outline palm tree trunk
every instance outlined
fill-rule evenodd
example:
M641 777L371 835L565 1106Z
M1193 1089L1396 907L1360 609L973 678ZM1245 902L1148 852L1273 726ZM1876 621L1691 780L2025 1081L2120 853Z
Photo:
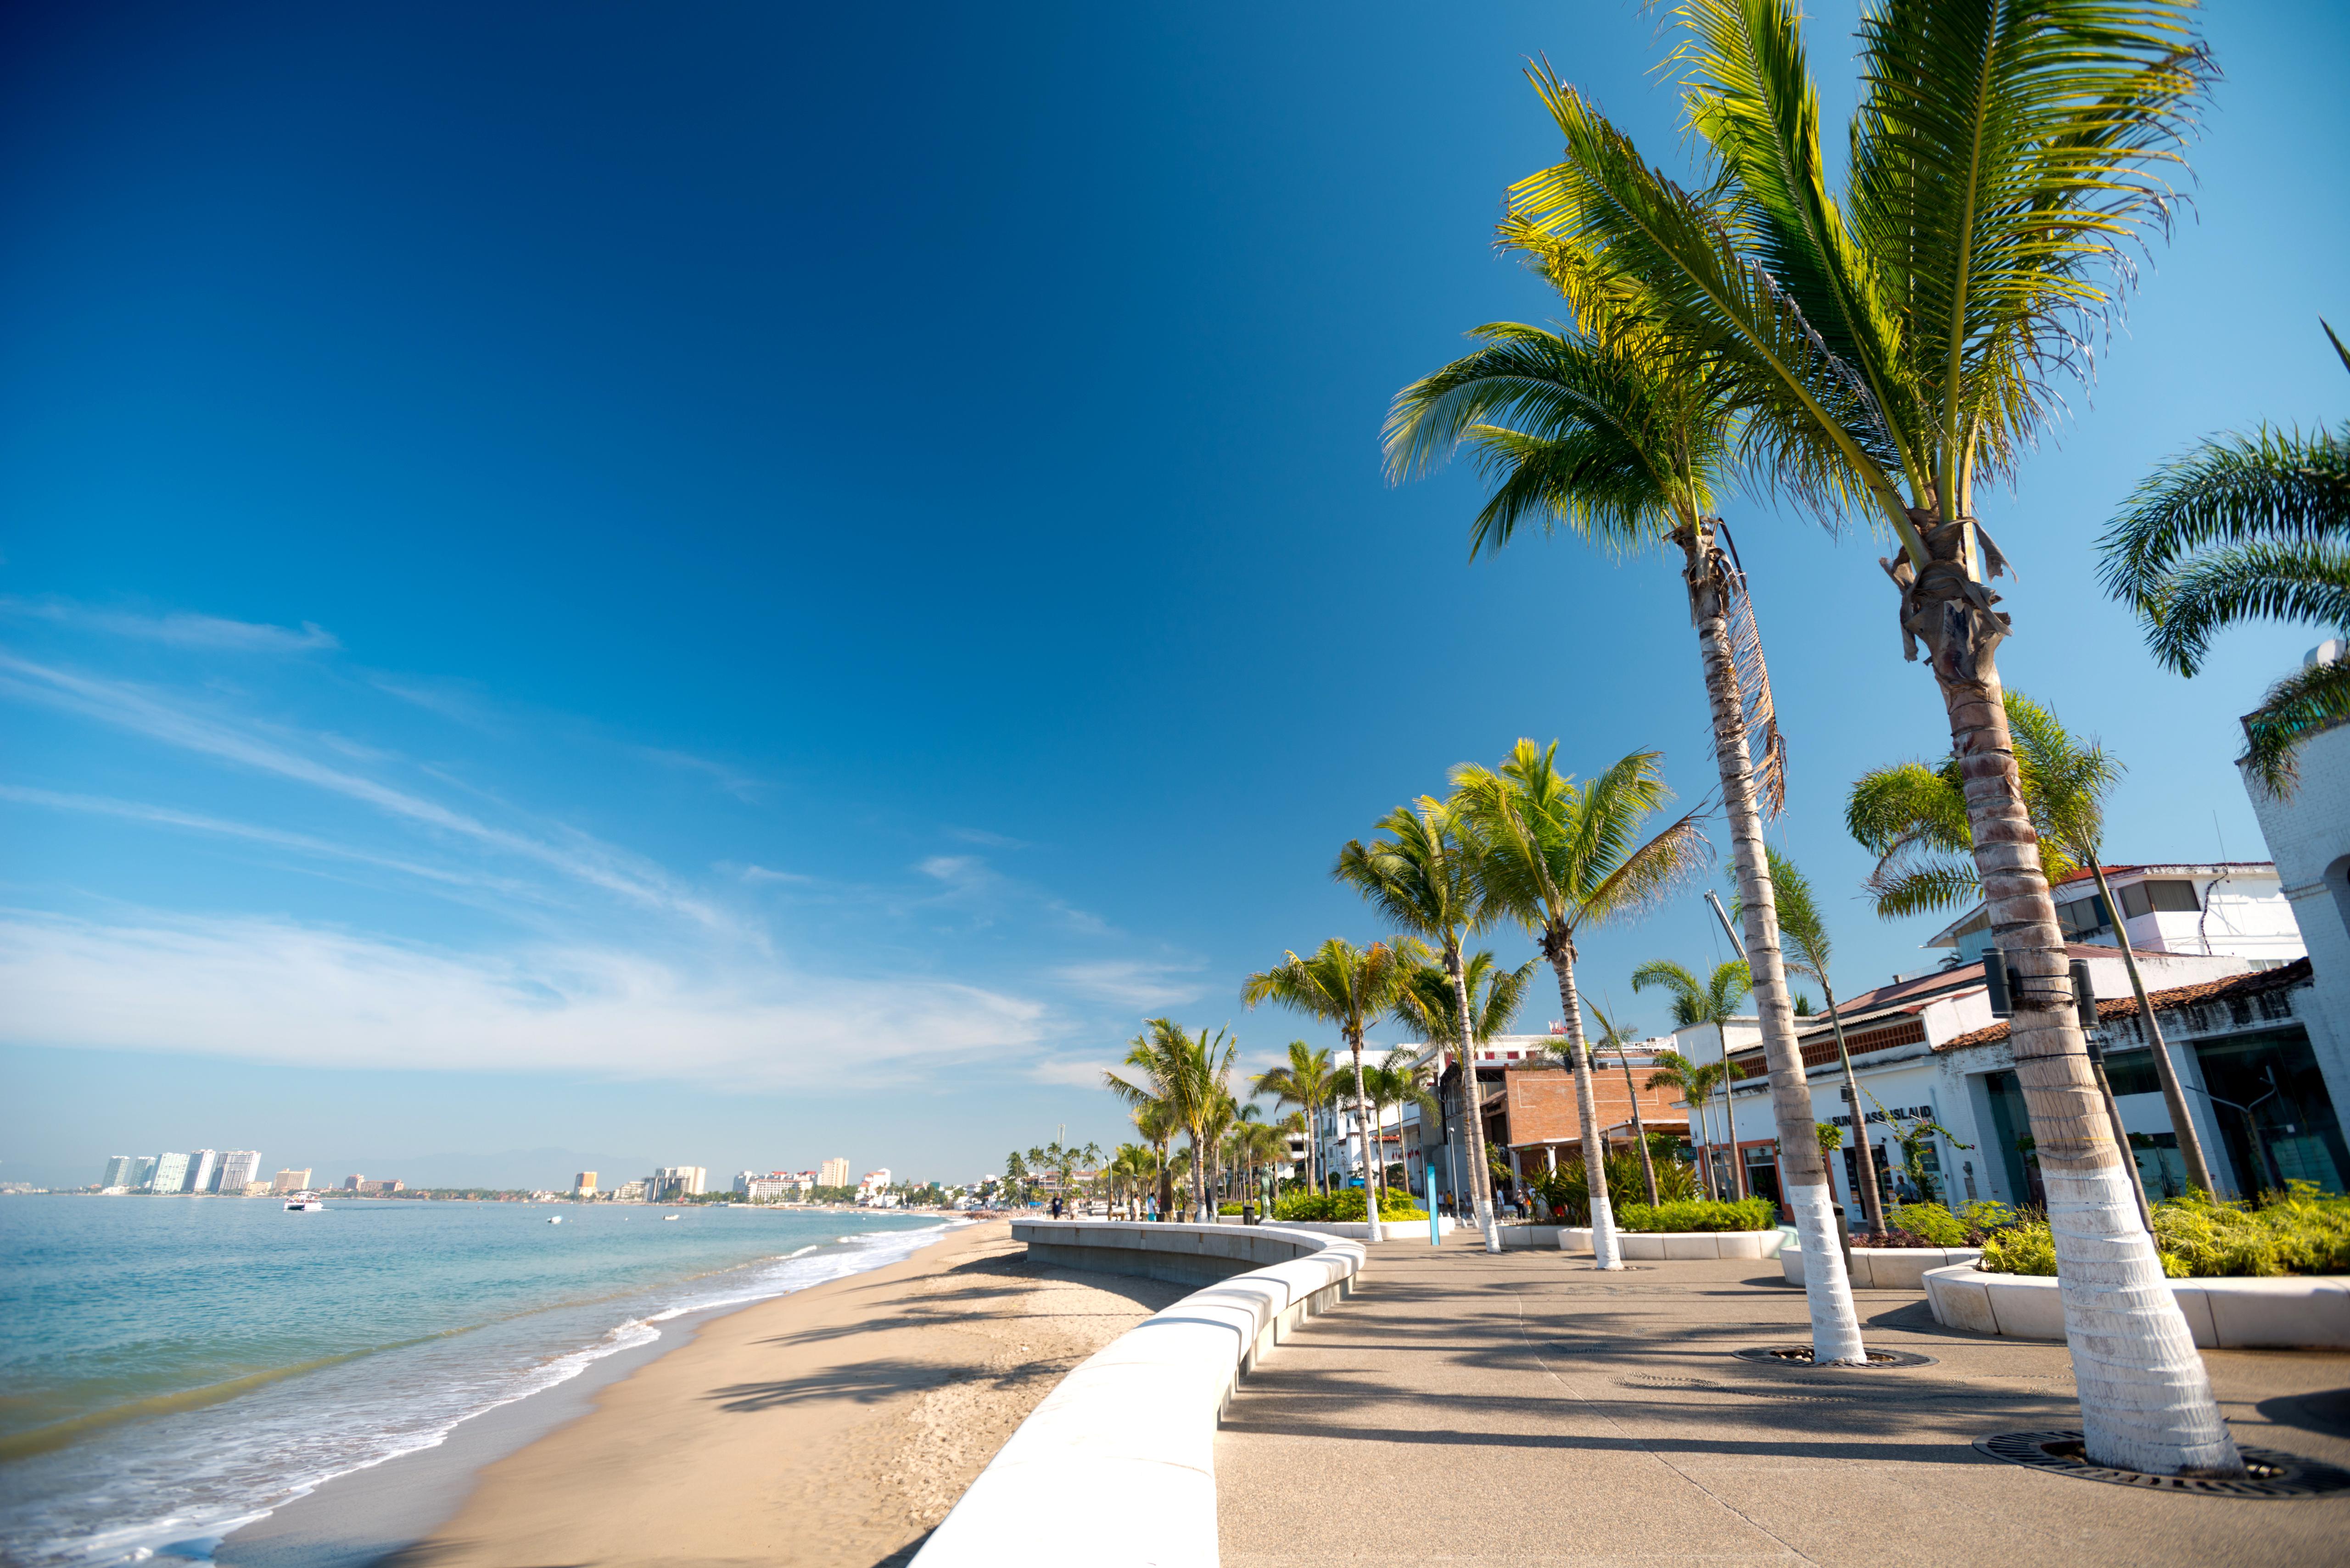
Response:
M1590 1065L1574 975L1575 949L1566 932L1555 929L1544 931L1543 944L1557 980L1574 1078L1589 1202L1589 1218L1596 1270L1610 1271L1623 1269L1607 1189Z
M1926 640L1961 769L1974 855L1995 941L2012 978L2010 1040L2043 1176L2088 1459L2095 1463L2158 1473L2242 1473L2242 1462L2211 1393L2209 1376L2143 1224L2093 1077L2074 1009L2068 962L2021 785L1993 656L2009 626L1967 568L1970 526L1912 512L1930 556L1924 572L1912 579L1906 558L1892 573L1901 589L1904 635Z
M1448 939L1444 951L1444 962L1454 991L1458 1016L1470 1177L1476 1223L1485 1240L1487 1252L1498 1255L1503 1250L1492 1192L1482 1122L1482 1098L1474 1064L1476 1041L1471 1006L1467 989L1464 964L1457 939Z
M1352 1055L1357 1123L1357 1144L1364 1162L1367 1218L1367 1241L1376 1243L1383 1241L1373 1177L1366 1120L1367 1103L1363 1072L1360 1032L1351 1028L1346 1033Z
M1659 1205L1659 1199L1651 1155L1646 1140L1645 1128L1638 1100L1638 1094L1626 1054L1619 1041L1617 1044L1619 1062L1626 1082L1648 1203L1651 1210Z
M1732 842L1750 977L1762 1027L1784 1192L1801 1239L1815 1364L1866 1362L1866 1355L1843 1259L1843 1237L1836 1233L1833 1198L1818 1144L1811 1095L1794 1032L1792 1004L1783 969L1739 680L1729 634L1727 565L1703 522L1675 532L1688 556L1685 575L1700 644L1724 807Z
M1873 1150L1867 1138L1866 1116L1831 983L1824 973L1819 976L1830 1018L1844 1076L1846 1100L1851 1106L1851 1126L1856 1141L1855 1162L1866 1227L1872 1234L1885 1231L1881 1196L1875 1173Z
M2217 1191L2189 1108L2147 992L2126 928L2124 916L2109 888L2097 856L2090 857L2097 888L2112 923L2150 1045L2168 1114L2172 1124L2189 1184L2210 1195Z

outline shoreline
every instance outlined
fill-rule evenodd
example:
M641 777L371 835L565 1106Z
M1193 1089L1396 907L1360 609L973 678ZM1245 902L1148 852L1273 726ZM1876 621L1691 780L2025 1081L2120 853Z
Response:
M1085 1357L1189 1289L1032 1264L1002 1220L962 1226L883 1267L697 1318L690 1334L605 1359L614 1365L467 1423L441 1446L338 1479L223 1542L217 1559L226 1568L509 1568L516 1563L789 1564L798 1568L877 1568L906 1560L1037 1402Z
M363 1568L421 1539L462 1506L480 1469L591 1411L596 1395L643 1366L690 1345L705 1324L812 1290L820 1290L915 1260L973 1225L966 1216L916 1210L910 1215L935 1220L920 1247L874 1267L773 1294L718 1303L647 1320L652 1334L642 1342L584 1358L569 1376L463 1417L433 1442L333 1475L304 1492L221 1532L198 1534L153 1550L157 1563L213 1562L225 1568ZM891 1231L849 1231L848 1235L889 1235Z

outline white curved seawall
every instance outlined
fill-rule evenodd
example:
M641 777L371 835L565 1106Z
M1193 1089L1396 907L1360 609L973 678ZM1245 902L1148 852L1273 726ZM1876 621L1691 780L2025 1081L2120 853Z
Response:
M1017 1220L1012 1232L1040 1261L1096 1271L1181 1282L1212 1282L1141 1324L1074 1369L1013 1435L913 1560L918 1568L1031 1568L1064 1564L1107 1568L1209 1568L1219 1561L1212 1443L1221 1415L1238 1380L1297 1324L1342 1298L1361 1269L1365 1248L1356 1241L1274 1226L1229 1227L1095 1221Z

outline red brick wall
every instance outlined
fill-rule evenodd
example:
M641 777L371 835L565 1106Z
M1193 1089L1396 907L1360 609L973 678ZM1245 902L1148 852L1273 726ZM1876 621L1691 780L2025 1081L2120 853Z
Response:
M1572 1073L1563 1067L1512 1068L1505 1069L1509 1140L1513 1146L1575 1141L1581 1136ZM1630 1119L1630 1099L1621 1069L1611 1064L1594 1068L1593 1081L1598 1125L1604 1129ZM1686 1126L1687 1112L1674 1107L1672 1090L1638 1090L1641 1115L1648 1123ZM1646 1077L1644 1069L1634 1067L1635 1085Z

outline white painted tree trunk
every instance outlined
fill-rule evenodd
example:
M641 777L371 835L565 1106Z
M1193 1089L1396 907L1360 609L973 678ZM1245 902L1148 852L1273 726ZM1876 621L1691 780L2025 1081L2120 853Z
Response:
M1974 853L1994 941L2012 974L2011 1042L2043 1176L2088 1458L2095 1463L2162 1474L2241 1473L2242 1462L2212 1395L2208 1375L2145 1228L2086 1054L2074 1008L2066 954L2022 793L1993 655L2010 629L1992 596L1968 571L1969 527L1913 511L1930 560L1912 579L1906 560L1891 572L1903 592L1903 630L1927 643L1961 770Z
M1363 1159L1367 1219L1367 1241L1376 1243L1383 1241L1377 1189L1369 1147L1369 1131L1367 1121L1368 1103L1363 1075L1361 1038L1358 1032L1349 1029L1347 1038L1352 1055L1357 1123L1357 1145Z
M1575 949L1565 930L1546 931L1544 942L1558 984L1574 1077L1590 1208L1589 1217L1596 1270L1619 1270L1623 1267L1607 1182L1593 1085L1574 972Z
M1492 1197L1482 1123L1482 1095L1475 1070L1476 1038L1462 957L1457 941L1447 941L1444 961L1454 990L1461 1050L1464 1115L1475 1222L1484 1238L1487 1252L1498 1254L1503 1249Z
M1865 1362L1866 1354L1847 1278L1807 1079L1795 1034L1791 998L1785 978L1738 675L1728 632L1726 591L1708 527L1682 530L1691 604L1700 642L1724 809L1731 839L1748 965L1763 1039L1784 1200L1800 1237L1815 1365ZM1736 1159L1734 1122L1730 1149Z

